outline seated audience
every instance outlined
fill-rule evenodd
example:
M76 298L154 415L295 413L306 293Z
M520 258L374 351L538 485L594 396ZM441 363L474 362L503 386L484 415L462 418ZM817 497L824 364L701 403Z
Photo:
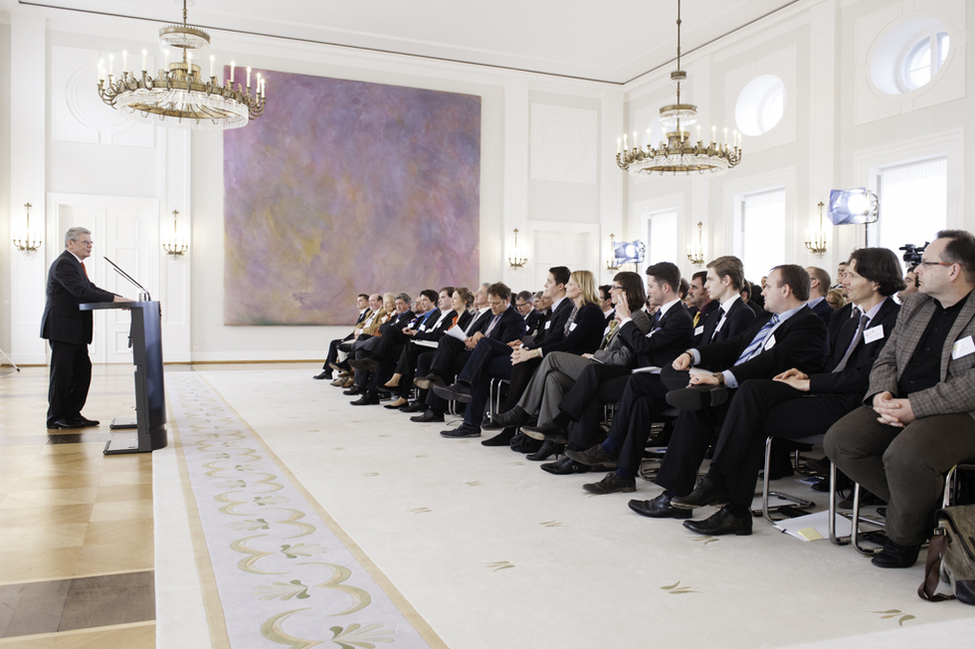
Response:
M532 293L528 291L521 291L515 297L515 307L525 320L527 336L534 335L543 322L544 318L540 312L536 310L534 305L535 299Z
M686 521L685 527L702 534L720 535L729 533L746 534L752 529L750 507L755 491L755 483L764 459L765 440L771 435L787 439L798 439L824 433L836 421L859 406L867 389L871 367L893 331L899 308L892 296L902 287L899 264L895 253L883 248L862 248L852 254L844 274L844 283L861 316L847 321L831 344L831 355L822 373L809 374L793 368L771 379L756 379L743 382L735 394L723 423L709 471L689 495L673 498L671 504L680 510L709 505L725 505L723 509L704 521Z
M712 438L715 427L721 425L727 413L729 393L746 380L773 377L793 367L808 373L822 368L828 352L826 327L805 303L809 297L810 277L801 266L785 265L772 268L764 294L771 315L756 319L748 329L727 340L689 349L677 356L672 365L678 372L692 368L688 388L666 392L666 403L681 409L667 450L655 481L666 490L652 501L631 501L631 508L646 516L688 518L690 511L673 508L671 498L687 495L693 490L698 470ZM601 482L585 485L587 492L601 494L635 490L634 477L641 461L649 427L663 406L659 391L646 398L628 385L607 441L582 452L566 451L572 459L587 465L616 466L616 472L607 474ZM702 367L727 369L713 372Z
M831 288L828 292L825 300L834 311L843 307L847 303L842 290L835 288ZM829 318L832 319L832 313Z
M689 313L693 316L692 324L695 330L702 325L705 317L718 307L717 301L710 296L706 287L707 273L705 270L694 273L689 284L686 303L688 307Z
M807 303L814 313L822 319L825 324L829 324L833 309L826 301L826 296L830 287L830 278L828 272L821 268L815 267L809 267L805 269L809 275L811 283L810 293L810 297Z
M902 303L908 296L918 292L918 278L916 272L918 266L911 266L906 273L904 279L906 285L903 291L899 292L897 296Z
M345 338L333 340L330 343L326 358L322 372L312 378L320 380L327 379L331 380L333 369L331 365L337 362L338 352L338 348L341 343L351 340L354 336L354 331L371 315L372 311L369 307L369 296L366 294L358 294L356 301L356 306L359 311L359 314L354 326L353 332L350 332Z
M931 524L931 514L940 504L945 472L960 461L975 456L975 324L975 300L971 297L975 282L975 238L967 231L944 229L926 249L917 268L918 293L908 296L902 305L896 325L872 369L864 404L830 427L825 440L826 454L846 475L886 502L886 542L882 551L871 558L875 565L886 568L912 567Z

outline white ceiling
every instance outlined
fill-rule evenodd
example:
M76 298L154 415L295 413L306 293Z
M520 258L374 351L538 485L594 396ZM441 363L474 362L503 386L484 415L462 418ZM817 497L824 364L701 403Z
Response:
M627 82L674 59L676 52L676 0L489 0L483 3L464 0L240 0L190 0L188 23L210 30L230 30L318 42L617 83ZM682 46L684 54L798 0L683 0ZM182 0L10 0L7 5L55 8L56 13L109 14L166 23L182 22Z

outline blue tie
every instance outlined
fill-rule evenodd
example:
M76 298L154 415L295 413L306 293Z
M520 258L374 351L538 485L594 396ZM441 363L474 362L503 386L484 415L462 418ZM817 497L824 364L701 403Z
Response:
M770 334L772 329L779 322L779 315L775 313L772 317L759 331L748 346L734 364L736 366L748 360L755 355L760 352L763 345Z

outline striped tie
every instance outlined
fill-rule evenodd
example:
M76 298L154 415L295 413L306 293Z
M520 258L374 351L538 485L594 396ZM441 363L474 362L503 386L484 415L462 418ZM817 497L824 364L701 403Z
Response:
M844 370L855 348L863 338L864 332L869 319L867 315L863 314L860 319L859 325L854 337L841 360L833 370L833 373L837 373Z
M733 365L737 366L743 363L759 353L775 325L779 322L779 315L775 313L772 317L759 331L748 346Z

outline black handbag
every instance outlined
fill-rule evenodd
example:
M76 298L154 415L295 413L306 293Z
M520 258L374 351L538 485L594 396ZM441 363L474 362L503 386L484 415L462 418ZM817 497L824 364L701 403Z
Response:
M937 512L938 526L930 542L925 567L925 577L918 589L918 595L923 599L931 601L940 601L957 598L962 603L975 605L975 505L945 507ZM950 586L951 593L938 593L939 584L943 582Z

